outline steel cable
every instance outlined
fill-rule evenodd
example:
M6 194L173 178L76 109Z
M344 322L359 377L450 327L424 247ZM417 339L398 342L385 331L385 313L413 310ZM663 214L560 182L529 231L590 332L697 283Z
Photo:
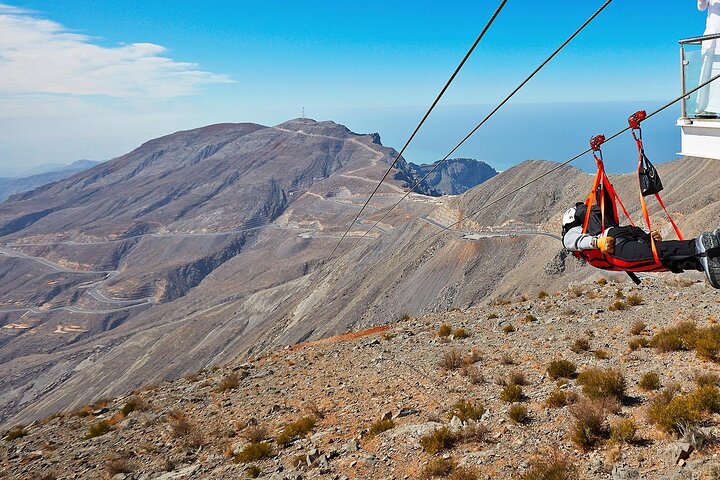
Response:
M502 101L449 152L443 159L435 163L432 169L428 172L410 188L408 192L395 204L368 230L357 240L356 245L373 230L404 200L424 181L458 149L470 138L492 117L538 73L583 30L613 1L607 0L604 4L592 15L564 42L548 57L522 82Z
M436 106L464 65L477 46L496 19L508 0L502 0L487 23L461 61L423 117L403 147L398 153L378 184L374 189L365 203L335 246L329 257L332 258L340 245L350 231L382 184L399 160L420 129Z

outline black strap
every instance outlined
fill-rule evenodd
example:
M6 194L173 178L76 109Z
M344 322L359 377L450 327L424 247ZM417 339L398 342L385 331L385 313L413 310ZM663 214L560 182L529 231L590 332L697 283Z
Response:
M630 278L636 285L640 285L641 284L641 280L640 279L634 272L626 271L627 274Z

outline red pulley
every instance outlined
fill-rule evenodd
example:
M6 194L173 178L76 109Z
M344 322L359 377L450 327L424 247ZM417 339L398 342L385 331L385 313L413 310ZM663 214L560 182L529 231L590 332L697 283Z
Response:
M640 123L646 119L647 117L646 111L642 110L637 112L630 116L628 120L629 126L633 129L640 129Z
M600 146L605 142L606 138L604 135L598 135L596 136L591 138L590 142L590 146L593 151L600 151Z

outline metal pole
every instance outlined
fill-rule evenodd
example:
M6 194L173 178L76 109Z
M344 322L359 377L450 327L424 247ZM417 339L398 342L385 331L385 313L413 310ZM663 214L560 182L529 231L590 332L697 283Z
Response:
M681 103L681 118L687 118L687 107L686 103L687 99L687 96L685 96L686 90L686 81L685 72L686 62L684 45L681 43L680 50L680 57L681 89L682 89L681 93L683 96Z

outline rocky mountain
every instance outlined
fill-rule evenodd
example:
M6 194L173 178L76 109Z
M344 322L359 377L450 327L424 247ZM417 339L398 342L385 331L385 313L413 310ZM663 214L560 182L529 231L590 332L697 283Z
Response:
M67 178L75 174L93 167L99 163L94 161L86 160L79 160L71 164L57 167L49 171L25 177L14 178L0 178L0 202L5 200L12 195L18 193L26 192L47 184L63 179Z
M421 193L435 196L450 195L459 195L499 174L494 168L487 164L478 160L462 158L449 159L429 175L417 188ZM419 180L426 176L437 164L419 165L408 163L408 168L400 170L395 178L404 181L410 186L414 185Z
M563 288L596 273L563 254L555 234L559 228L558 214L588 190L592 177L572 167L562 168L502 205L493 206L440 236L431 235L535 175L556 167L552 162L528 162L505 171L460 196L434 198L414 193L372 232L367 229L404 195L403 183L395 180L382 187L333 259L329 254L397 152L381 145L378 135L358 135L335 123L298 119L271 128L252 124L218 125L171 135L147 143L127 155L0 205L2 304L0 308L0 415L6 426L37 419L150 384L290 345L387 323L405 314L413 316L476 306L488 300ZM667 200L683 224L699 229L713 226L719 203L713 199L717 181L696 184L687 171L718 180L718 163L687 159L660 166L668 191ZM630 208L637 214L632 175L616 178Z
M260 478L269 480L427 478L521 480L548 479L715 479L720 469L717 453L720 366L704 357L704 350L672 346L673 339L717 331L716 319L720 312L716 291L700 280L654 277L637 289L619 276L594 273L581 282L527 296L480 303L472 308L389 321L387 325L300 344L191 373L179 379L154 384L4 432L0 445L0 478L224 479L231 478Z

